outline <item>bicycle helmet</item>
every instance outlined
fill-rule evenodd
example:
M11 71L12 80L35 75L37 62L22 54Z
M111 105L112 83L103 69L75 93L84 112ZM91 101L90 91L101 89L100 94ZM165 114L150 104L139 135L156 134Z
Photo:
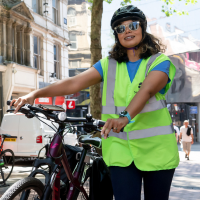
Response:
M140 21L144 23L144 27L145 31L147 26L147 22L146 17L142 11L136 7L132 5L127 5L129 6L125 6L120 8L116 11L115 12L112 17L111 22L111 26L113 30L120 22L132 19L135 19Z

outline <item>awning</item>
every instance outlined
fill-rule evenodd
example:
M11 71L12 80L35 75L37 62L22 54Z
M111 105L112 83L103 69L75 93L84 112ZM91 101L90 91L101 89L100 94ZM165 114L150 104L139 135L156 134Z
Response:
M57 96L55 101L55 105L63 105L63 104L65 101L65 97L63 96Z
M35 99L35 104L39 104L48 105L52 105L52 97L42 97L44 98L39 98Z
M90 103L90 99L87 99L85 100L79 104L77 105L89 105Z

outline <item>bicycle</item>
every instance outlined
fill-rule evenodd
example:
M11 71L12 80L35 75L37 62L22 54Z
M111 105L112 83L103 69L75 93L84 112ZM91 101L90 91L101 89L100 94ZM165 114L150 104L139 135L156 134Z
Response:
M10 149L3 150L3 144L5 140L15 140L16 136L12 136L7 134L1 134L2 140L0 148L1 154L0 152L0 157L2 164L1 162L0 168L0 172L1 176L0 183L1 184L0 187L3 187L10 186L6 184L6 182L10 176L13 170L14 165L15 161L15 159L13 151Z
M19 111L29 118L36 117L40 120L41 116L37 115L37 113L41 113L45 115L47 119L51 120L50 119L59 124L59 126L55 133L50 145L46 152L46 159L36 159L33 165L33 169L31 173L27 178L20 180L11 186L3 195L1 199L4 200L11 200L20 195L20 199L23 200L31 198L37 200L60 199L76 200L79 196L80 191L85 200L89 200L89 193L84 188L84 184L87 179L86 173L87 169L85 167L86 163L90 164L90 158L95 159L96 156L99 156L94 152L90 152L87 156L87 151L91 149L91 145L100 148L101 146L101 139L96 137L92 138L91 135L85 135L79 137L79 142L82 143L82 149L78 155L77 153L77 158L79 161L73 173L72 171L62 143L63 137L63 133L66 127L66 123L77 122L77 123L82 122L81 126L83 126L84 130L89 133L95 132L101 130L99 128L104 126L105 122L98 120L93 119L91 114L87 114L85 118L79 118L67 117L64 109L60 107L56 106L45 106L39 105L39 107L35 107L28 104L24 105ZM69 181L69 184L60 189L60 171L61 167L63 167ZM38 174L43 174L45 178L45 185L39 180L34 177ZM49 169L49 173L38 168L43 165L48 165ZM54 115L54 111L61 112ZM6 103L10 106L10 100ZM8 112L15 110L13 109L9 109ZM62 196L59 194L62 189Z

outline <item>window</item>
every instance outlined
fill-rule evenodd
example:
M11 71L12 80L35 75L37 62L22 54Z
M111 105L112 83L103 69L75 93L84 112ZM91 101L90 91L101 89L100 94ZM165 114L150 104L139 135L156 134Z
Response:
M68 5L80 4L79 5L86 0L69 0L68 3Z
M74 17L69 17L68 20L68 25L71 26L75 26L76 24L76 18Z
M16 61L15 56L16 56L15 53L15 32L13 28L12 30L12 61Z
M79 64L78 61L70 61L70 67L73 68L78 68L79 67L78 64Z
M56 24L58 24L58 11L57 4L57 0L52 0L52 14L53 22Z
M54 78L55 76L58 80L60 78L59 63L58 47L58 45L54 45Z
M69 8L68 11L68 24L69 26L73 26L76 25L76 16L75 18L76 14L76 10L73 8Z
M73 8L69 8L68 11L68 15L75 16L76 14L76 10Z
M40 69L40 38L36 36L33 36L33 50L34 56L33 60L34 58L33 63L33 67L37 69Z
M72 49L76 50L77 48L77 38L76 37L78 36L74 33L69 33L69 37L70 41L71 44L70 49Z
M39 13L39 0L32 0L32 8L35 13Z

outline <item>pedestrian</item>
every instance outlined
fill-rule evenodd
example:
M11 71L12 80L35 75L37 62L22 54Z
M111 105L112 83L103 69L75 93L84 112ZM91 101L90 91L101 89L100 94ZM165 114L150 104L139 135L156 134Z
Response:
M179 141L179 137L180 133L179 129L175 124L175 122L173 122L173 126L176 134L177 143Z
M113 15L111 21L111 27L114 31L115 43L107 58L102 59L92 67L86 71L74 77L59 81L46 87L14 100L12 102L16 108L15 113L23 104L27 103L34 104L34 98L66 95L71 94L103 81L102 110L102 120L107 121L101 131L102 137L102 144L103 158L110 171L115 200L141 200L142 180L144 184L144 195L146 200L168 200L170 188L174 172L179 163L179 154L171 118L165 102L165 96L171 85L176 71L175 67L167 56L161 53L165 51L166 47L154 36L146 32L147 26L147 20L145 14L139 9L133 5L129 5L118 9Z
M189 157L191 149L191 144L195 143L194 142L193 137L193 130L191 126L189 125L189 121L187 120L184 121L184 127L183 125L180 129L180 135L179 142L182 143L184 152L185 152L185 159L186 157L188 161L189 159Z

